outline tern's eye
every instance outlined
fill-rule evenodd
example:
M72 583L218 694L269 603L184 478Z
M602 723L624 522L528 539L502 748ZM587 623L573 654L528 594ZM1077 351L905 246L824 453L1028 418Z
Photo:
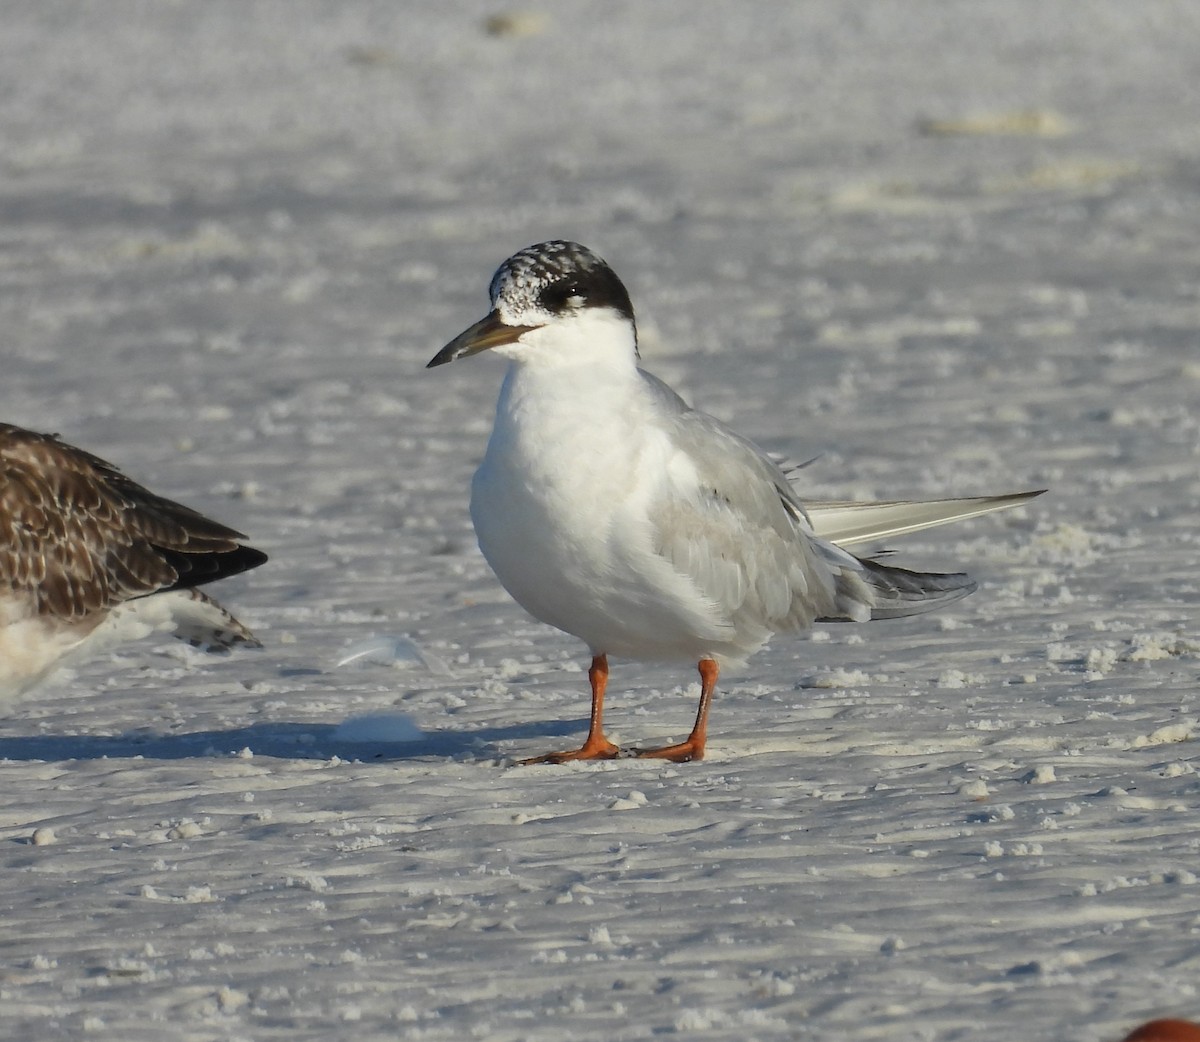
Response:
M556 313L571 310L576 310L586 305L586 297L584 293L576 283L569 281L564 281L548 285L540 295L540 303L548 310Z

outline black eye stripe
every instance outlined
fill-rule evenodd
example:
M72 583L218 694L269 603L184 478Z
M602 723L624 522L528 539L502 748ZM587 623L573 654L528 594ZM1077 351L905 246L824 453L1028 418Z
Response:
M565 309L570 301L574 307L588 304L588 294L573 282L558 282L546 286L539 295L539 303L549 311L559 311Z
M531 246L513 255L494 274L489 293L494 305L503 303L512 314L533 306L556 315L582 307L610 308L632 321L634 317L632 305L625 287L604 261L578 243L556 240Z
M543 287L538 294L537 303L547 311L558 313L583 307L610 308L630 319L634 318L632 305L624 286L610 269L603 267L588 272L578 279L558 280Z

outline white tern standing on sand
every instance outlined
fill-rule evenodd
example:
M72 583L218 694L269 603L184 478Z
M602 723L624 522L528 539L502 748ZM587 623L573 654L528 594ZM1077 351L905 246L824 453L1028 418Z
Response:
M1020 504L1038 492L922 503L802 504L783 472L763 451L706 413L693 409L665 384L639 368L633 307L625 287L604 260L576 242L550 241L523 249L500 265L490 284L491 313L450 342L428 364L433 367L489 349L509 360L486 453L472 483L470 510L480 548L504 587L534 617L583 640L591 650L592 721L581 748L532 758L525 763L614 758L621 752L604 734L602 717L609 656L698 663L702 689L695 723L686 741L636 753L681 762L703 757L709 710L721 665L743 661L779 631L803 631L817 621L866 621L928 612L962 598L976 587L967 575L914 572L855 557L841 545L888 537Z

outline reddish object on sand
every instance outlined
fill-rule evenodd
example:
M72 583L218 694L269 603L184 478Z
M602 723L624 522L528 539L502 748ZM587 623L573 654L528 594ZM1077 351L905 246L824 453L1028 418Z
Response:
M1187 1021L1176 1019L1158 1019L1142 1025L1126 1036L1123 1042L1200 1042L1200 1025Z

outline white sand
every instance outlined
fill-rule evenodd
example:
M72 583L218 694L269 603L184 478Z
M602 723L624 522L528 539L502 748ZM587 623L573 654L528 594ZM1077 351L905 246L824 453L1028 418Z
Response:
M507 9L479 3L105 2L0 3L0 415L100 452L149 485L247 531L273 561L217 591L267 646L220 660L159 642L129 646L11 707L0 728L0 1037L25 1040L462 1039L613 1042L669 1036L709 1040L1111 1042L1147 1016L1200 1014L1200 693L1200 6L1180 3L939 3L665 4L564 0L516 9L497 35L484 22ZM491 270L513 250L547 237L577 237L607 258L632 290L648 367L770 449L816 462L799 475L810 496L917 496L1053 487L1029 509L905 540L901 562L972 570L982 589L946 614L777 641L719 690L705 763L507 768L506 760L579 741L588 711L583 648L526 617L499 589L475 548L465 504L500 377L485 359L426 373L424 361L483 311ZM630 745L686 733L696 697L692 672L614 661L610 732ZM353 647L378 636L375 652L335 669Z

